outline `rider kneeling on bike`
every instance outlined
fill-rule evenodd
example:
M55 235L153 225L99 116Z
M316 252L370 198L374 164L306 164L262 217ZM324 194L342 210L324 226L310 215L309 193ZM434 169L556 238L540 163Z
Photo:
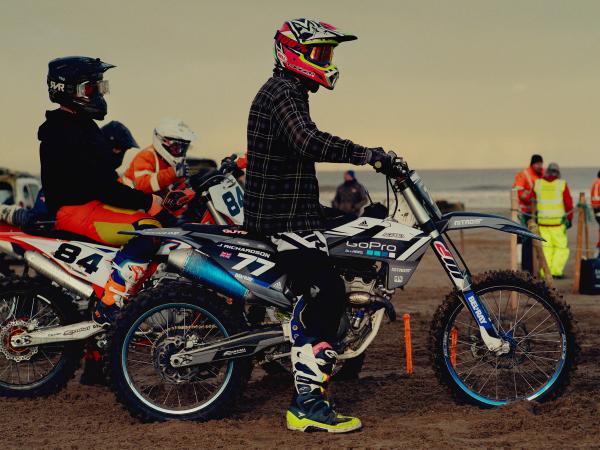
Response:
M332 90L340 72L332 62L333 49L341 42L353 40L357 37L343 33L327 23L304 19L286 21L275 35L275 67L273 75L260 89L251 106L248 124L248 162L245 198L245 226L248 230L268 236L277 248L279 261L289 275L293 291L303 296L295 305L291 324L293 344L291 355L296 393L287 412L287 427L292 430L309 431L348 432L362 427L359 418L337 415L324 394L338 355L330 343L335 343L340 320L345 309L345 286L329 261L327 244L323 234L324 222L319 201L319 192L314 162L352 163L356 165L373 164L385 169L391 165L391 160L381 148L367 148L318 130L309 115L308 92L316 92L321 85Z
M122 231L130 231L161 227L160 223L156 216L159 212L179 209L187 197L182 191L172 191L164 198L136 190L119 183L112 156L112 144L103 134L94 120L103 120L107 112L107 105L103 95L108 92L108 81L104 79L103 73L114 66L97 59L86 57L65 57L50 61L47 81L50 100L61 107L46 113L46 120L39 128L41 176L47 206L51 214L56 214L56 229L80 234L98 242L113 246L124 246L113 259L113 270L105 288L103 296L97 302L93 317L96 322L104 325L111 322L119 308L141 281L146 273L149 261L157 249L157 243L153 238L118 234Z

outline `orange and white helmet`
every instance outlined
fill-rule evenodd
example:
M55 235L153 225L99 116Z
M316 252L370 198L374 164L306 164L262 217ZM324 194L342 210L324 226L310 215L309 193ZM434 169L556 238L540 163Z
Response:
M339 77L339 70L332 62L334 49L340 42L356 40L356 36L351 34L343 33L335 27L324 22L301 18L287 21L282 26L276 33L274 50L276 66L290 71L296 74L309 79L329 89L333 89L336 82Z
M163 118L154 130L153 137L153 146L160 156L166 160L171 165L175 167L184 160L187 153L190 148L192 143L196 139L196 135L181 119Z

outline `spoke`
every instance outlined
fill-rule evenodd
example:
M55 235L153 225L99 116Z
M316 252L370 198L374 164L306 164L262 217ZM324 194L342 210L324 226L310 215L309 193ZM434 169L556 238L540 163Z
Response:
M40 352L50 364L52 368L52 370L55 366L55 364L49 359L44 350L43 351L41 347L39 350Z
M492 374L497 370L498 360L496 357L496 362L495 367L492 367L485 381L478 391L478 393L482 393L481 392L491 377Z
M542 329L537 333L534 334L534 331L547 320L547 318L542 322L526 335L524 336L518 336L519 342L519 343L526 339L530 336L532 335L534 336L546 334L544 332L555 325L553 322ZM560 336L560 332L556 331L556 332L550 334L553 334L558 333Z
M166 402L170 394L173 389L173 386L171 386L163 402L163 405L166 405Z
M501 326L499 316L496 316L488 304L487 300L485 299L485 295L481 295L480 298L488 312L490 313L492 321L496 321L499 331L505 332L504 331Z
M509 332L515 329L517 325L518 324L526 317L530 310L536 306L537 304L538 303L533 303L525 313L519 319L515 321L515 323L511 329L507 331ZM529 302L529 297L527 302L528 304ZM535 317L535 315L531 317Z
M483 364L487 364L487 361L482 360L488 355L485 355L483 356L477 360L476 359L477 364L470 368L469 371L464 379L465 383L475 368L482 366ZM464 371L460 373L458 374L460 375L464 373Z
M457 338L457 343L460 343L464 345L468 345L470 347L475 346L475 348L486 351L490 351L487 348L487 347L480 346L474 343L468 342L462 340L458 340Z
M143 361L131 359L128 358L127 361L130 362L141 364L153 366L153 364L145 361Z
M518 373L529 386L533 392L535 390L531 384L529 382L523 375L519 369L517 365L516 367L515 365L516 373ZM517 396L516 398L518 398Z
M528 353L523 353L523 355L531 361L546 377L548 380L550 377L546 372L533 360L526 354Z
M195 383L191 383L191 384L194 394L196 401L197 404L199 402L197 392L195 387Z
M540 359L549 361L558 362L559 360L552 358L541 356L539 356L534 353L525 351L523 349L519 349L523 352L521 353Z
M534 341L549 342L553 342L560 343L563 341L561 340L542 339L535 337L531 338L527 338L528 341ZM519 342L520 344L520 341Z

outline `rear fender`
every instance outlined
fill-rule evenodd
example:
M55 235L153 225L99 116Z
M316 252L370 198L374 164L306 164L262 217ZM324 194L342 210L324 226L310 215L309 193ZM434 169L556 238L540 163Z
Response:
M458 230L481 228L489 228L504 232L518 235L534 239L543 241L544 239L521 225L511 220L501 216L487 214L468 212L451 212L443 215L441 219L436 224L439 231L442 232Z

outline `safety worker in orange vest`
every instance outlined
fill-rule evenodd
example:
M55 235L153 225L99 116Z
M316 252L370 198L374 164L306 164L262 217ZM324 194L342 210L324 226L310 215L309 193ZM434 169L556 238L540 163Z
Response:
M122 179L124 184L147 193L158 193L165 192L169 186L176 184L184 179L187 171L186 162L186 155L196 137L195 133L182 121L178 119L166 118L161 120L153 133L153 143L136 155L124 173Z
M516 190L519 204L519 219L522 224L526 225L528 220L531 219L533 191L535 181L543 176L543 160L542 156L538 154L534 154L531 158L529 166L523 170L516 174L513 184L513 190ZM518 237L518 243L521 248L521 269L531 273L533 269L532 246L531 239Z
M542 244L543 252L552 276L561 279L564 275L564 268L568 260L569 254L567 231L571 226L573 218L573 201L566 181L560 178L560 169L557 163L550 163L546 169L544 177L535 181L533 194L536 200L537 212L537 219L540 235L546 240Z
M597 178L594 182L591 189L591 204L597 221L600 227L600 170L597 174ZM599 237L598 241L596 245L598 253L597 256L600 257L600 228L599 230Z

